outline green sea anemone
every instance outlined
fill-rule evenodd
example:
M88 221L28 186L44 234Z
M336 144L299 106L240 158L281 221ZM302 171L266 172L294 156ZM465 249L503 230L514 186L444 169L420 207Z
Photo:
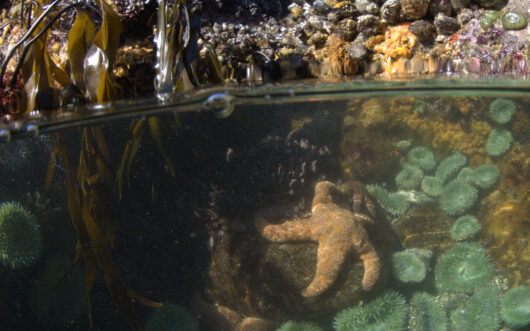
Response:
M493 265L482 246L476 243L461 243L446 251L439 259L435 268L435 279L438 289L445 292L462 292L471 291L481 286L485 285L491 280L493 273Z
M26 267L35 263L41 255L42 249L42 238L39 226L34 215L22 207L19 203L7 202L0 205L0 259L4 265L10 265L13 269Z
M470 177L471 178L472 169L469 167L463 167L459 172L457 176L457 179L462 180L469 183L471 181Z
M472 237L476 234L481 230L481 226L476 217L471 215L466 215L458 218L454 224L451 230L451 238L458 241L467 239Z
M530 288L525 286L518 286L509 290L504 296L501 303L501 310L502 316L506 323L512 327L522 327L530 325Z
M418 292L412 297L410 305L409 331L443 331L447 330L447 321L446 314L441 304L436 301L434 297L424 292Z
M63 330L67 329L79 319L83 314L87 312L87 301L85 281L85 275L81 268L73 263L69 256L63 255L59 255L52 258L45 266L31 288L29 303L30 303L30 312L35 318L47 326L54 327L49 329Z
M397 193L391 193L386 190L380 186L376 185L367 185L366 187L369 193L374 196L377 201L383 209L395 217L403 215L407 211L410 206L410 203L404 195Z
M410 164L404 164L401 171L397 175L395 179L398 189L405 190L411 190L416 188L420 184L423 177L423 172L421 168L417 166Z
M511 132L505 129L500 128L496 128L491 130L488 137L486 148L488 153L492 156L499 156L506 153L510 148L513 138Z
M500 124L504 124L509 122L512 116L516 110L516 106L514 102L510 100L502 98L497 98L499 99L494 100L490 105L489 111L491 116L494 121Z
M437 177L444 183L446 183L453 176L463 167L467 164L467 159L466 155L458 151L450 156L443 160L438 166L436 170L435 175Z
M420 167L422 170L429 171L434 169L436 165L436 161L433 153L429 148L425 147L415 147L410 150L407 155L407 158L409 162Z
M392 257L392 267L393 273L395 278L401 281L406 283L411 282L419 282L423 281L426 275L427 271L427 265L424 260L415 254L414 255L414 251L406 250L394 253Z
M500 175L498 168L492 164L483 165L478 167L471 172L470 176L470 180L472 184L484 189L490 188L498 179Z
M486 286L476 290L466 306L460 321L462 324L457 327L458 330L467 331L473 331L477 330L484 331L493 331L497 330L500 321L499 316L498 307L499 289L494 286Z
M422 190L428 195L432 197L436 197L440 195L443 189L443 184L441 180L437 177L431 176L425 176L422 181L421 186Z
M323 331L323 329L316 325L310 322L296 321L288 321L281 325L276 331Z
M401 151L404 152L408 150L411 146L411 141L409 140L401 140L396 143L396 147Z
M369 303L363 306L357 306L343 310L335 317L333 325L335 330L340 331L362 330L366 331L379 330L391 330L396 331L405 330L405 326L408 310L405 299L402 295L394 291L387 291L381 296Z
M445 187L440 195L440 206L443 211L450 216L460 215L470 209L476 201L478 196L478 192L477 189L463 181L456 179Z
M166 303L161 307L156 309L156 310L149 318L146 323L146 331L171 331L175 330L186 331L195 331L199 330L198 326L198 322L195 318L192 313L185 308L179 305L170 303Z

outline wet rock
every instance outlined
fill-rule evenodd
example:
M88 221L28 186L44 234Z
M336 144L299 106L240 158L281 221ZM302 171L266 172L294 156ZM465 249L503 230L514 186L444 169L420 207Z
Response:
M386 0L381 8L381 18L385 21L391 24L395 24L395 23L399 22L400 16L401 5L400 0Z
M363 33L366 36L371 36L376 34L380 32L381 29L379 23L380 23L378 17L377 17L373 15L363 15L358 17L358 29L359 33Z
M406 19L413 20L421 18L425 16L429 7L429 0L400 0L402 11Z
M326 4L326 2L322 0L315 0L312 5L312 6L316 13L323 15L325 15L331 11L331 7Z
M368 53L368 51L365 46L364 44L367 38L363 35L359 35L350 45L346 47L346 50L352 59L359 60L365 58Z
M476 3L480 6L484 8L488 8L499 9L503 8L508 2L508 0L475 0Z
M464 8L458 13L457 18L458 23L463 26L463 25L467 24L470 20L474 18L473 12L472 10L468 8Z
M454 9L459 9L467 7L470 2L470 0L451 0L451 4Z
M438 14L434 20L434 24L438 32L438 34L445 35L450 35L456 32L460 29L460 25L457 20L456 18L450 17L443 14Z
M431 0L429 6L429 12L431 16L435 17L439 14L442 13L448 16L450 16L452 12L452 8L451 3L449 0Z
M340 35L345 41L353 41L357 32L357 24L354 20L350 19L346 19L341 21L338 25L338 27L335 33Z
M356 8L361 14L365 14L378 15L379 13L379 8L378 4L371 0L356 0L355 3Z
M416 36L421 43L426 44L432 44L436 37L436 30L435 26L431 23L427 21L423 20L419 20L414 22L409 26L409 30Z

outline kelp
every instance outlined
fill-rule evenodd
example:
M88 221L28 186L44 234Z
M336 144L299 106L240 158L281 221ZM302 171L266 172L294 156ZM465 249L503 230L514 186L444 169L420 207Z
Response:
M54 153L62 163L65 170L65 177L68 209L78 240L76 261L82 257L85 265L87 294L88 300L90 324L92 328L91 299L91 293L98 268L103 272L104 278L110 293L119 311L129 323L133 330L144 330L144 325L135 310L134 301L150 307L158 307L162 305L149 300L126 287L111 259L110 249L113 245L116 223L112 213L112 201L108 198L112 193L112 183L113 173L110 166L110 157L103 134L99 128L91 127L82 129L81 147L78 168L74 170L67 147L65 137L60 134L54 134Z
M59 89L68 85L76 85L91 101L98 102L108 101L119 95L119 88L110 75L120 39L121 27L118 15L104 0L98 1L99 9L95 9L87 2L76 2L68 4L61 3L57 0L48 5L45 11L40 10L43 6L43 0L37 0L38 6L33 7L34 15L38 17L25 34L9 51L2 64L0 74L2 85L8 63L15 53L21 46L20 57L12 76L10 87L13 88L20 70L22 71L26 101L20 111L29 111L35 109L38 92L43 92L53 97L53 104L46 107L56 107L59 103ZM79 7L73 26L68 35L67 50L71 76L55 64L48 53L46 46L51 28L56 20L64 13L75 7ZM87 13L85 9L89 9L98 13L102 18L102 22L97 32L95 24ZM62 8L51 18L47 18L61 4Z

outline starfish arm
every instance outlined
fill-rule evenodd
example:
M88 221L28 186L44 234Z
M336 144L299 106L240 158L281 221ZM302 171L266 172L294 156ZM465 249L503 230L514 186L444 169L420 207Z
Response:
M314 212L319 205L327 205L332 203L331 190L337 190L337 187L332 183L328 181L324 181L318 183L315 188L315 192L314 197L312 203L312 212Z
M317 264L315 276L310 284L301 292L304 297L312 297L320 294L330 287L336 278L341 268L346 256L346 249L338 245L334 245L329 242L320 242L317 253Z
M380 273L381 263L379 257L374 249L371 245L367 245L365 250L366 252L361 254L360 257L364 264L364 274L362 282L363 289L366 291L370 290L375 284L379 277Z
M258 218L255 222L256 229L263 237L269 240L278 242L294 240L307 240L311 239L311 232L310 228L306 222L297 220L292 220L286 221L281 224L272 224L261 218Z

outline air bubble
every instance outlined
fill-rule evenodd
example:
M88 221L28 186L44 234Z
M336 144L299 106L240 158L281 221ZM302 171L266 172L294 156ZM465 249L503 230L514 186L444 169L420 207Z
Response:
M225 92L221 93L217 93L210 96L206 100L203 105L203 109L213 112L217 118L225 118L231 115L234 110L233 96Z

